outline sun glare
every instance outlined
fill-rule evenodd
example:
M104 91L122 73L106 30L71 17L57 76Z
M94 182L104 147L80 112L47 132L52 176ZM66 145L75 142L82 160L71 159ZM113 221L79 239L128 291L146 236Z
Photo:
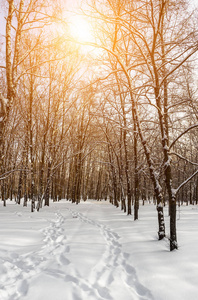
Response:
M73 39L74 39L78 42L83 43L93 43L94 41L94 36L92 28L91 23L81 16L76 16L78 15L71 17L69 23L69 27L70 33Z
M95 46L96 42L95 32L96 28L96 25L92 19L81 15L80 15L74 12L72 12L68 13L67 10L63 15L63 20L66 20L62 23L57 23L55 29L58 35L64 37L69 41L79 46L81 53L86 54L97 56L102 54L103 50L97 46Z

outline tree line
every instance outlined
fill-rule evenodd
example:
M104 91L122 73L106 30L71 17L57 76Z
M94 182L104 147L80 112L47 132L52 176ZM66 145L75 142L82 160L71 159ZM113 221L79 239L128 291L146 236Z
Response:
M94 41L76 41L69 35L67 18L64 17L64 7L62 1L38 0L10 0L5 3L5 33L2 38L0 76L0 139L1 197L5 207L7 199L14 199L19 205L22 201L24 206L31 200L31 211L38 210L44 205L49 205L50 200L68 199L77 204L86 199L106 199L129 215L133 213L134 220L138 219L139 202L152 201L156 203L159 228L158 235L160 240L166 236L163 209L164 205L169 205L170 222L170 250L177 249L176 220L176 204L198 204L198 158L197 154L198 138L198 108L196 71L198 46L197 41L197 15L186 1L150 0L138 1L116 0L91 0L80 10L80 14L87 18L94 32ZM88 45L92 50L83 53L82 49Z

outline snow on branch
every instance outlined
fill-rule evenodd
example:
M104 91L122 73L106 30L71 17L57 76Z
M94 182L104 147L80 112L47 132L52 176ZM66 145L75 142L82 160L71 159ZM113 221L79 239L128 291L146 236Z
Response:
M182 159L189 163L193 165L198 166L198 163L193 162L189 160L181 155L175 152L171 152L168 154L173 155L174 155L181 159Z
M182 183L180 185L175 191L175 196L179 191L179 190L193 178L198 174L198 168L193 174Z
M195 128L198 127L198 124L195 124L189 127L178 136L171 144L169 148L170 150L176 142L185 134L190 130Z
M197 43L195 47L184 59L169 72L162 80L160 84L161 86L165 80L173 73L181 66L185 63L184 62L188 60L188 58L189 58L195 53L198 51L198 45ZM188 48L187 51L189 50Z

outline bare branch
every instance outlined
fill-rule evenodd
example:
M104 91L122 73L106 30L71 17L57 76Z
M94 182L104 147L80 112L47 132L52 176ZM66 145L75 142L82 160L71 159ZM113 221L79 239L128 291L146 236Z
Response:
M171 152L168 154L173 155L174 155L181 159L182 159L189 163L193 165L198 166L198 163L193 162L189 160L181 155L175 152Z
M192 55L198 51L198 43L193 50L177 65L163 78L160 84L161 86L167 78L173 73L181 66L185 63L184 62L188 60ZM188 48L187 52L189 50Z
M175 192L175 196L179 191L179 190L193 178L198 174L198 170L197 170L187 179L173 192Z
M169 148L170 150L176 142L185 134L192 129L196 128L197 126L198 128L198 124L194 124L196 125L193 125L188 128L177 137L171 144Z

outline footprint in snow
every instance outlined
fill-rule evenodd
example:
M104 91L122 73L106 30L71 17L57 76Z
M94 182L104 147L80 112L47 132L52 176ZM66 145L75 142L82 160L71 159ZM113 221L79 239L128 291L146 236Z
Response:
M21 295L25 296L27 294L29 287L29 286L26 280L24 280L20 282L18 286L18 291Z
M65 252L68 253L70 252L70 246L68 244L65 248Z
M130 287L128 288L134 289L137 294L139 295L140 299L142 299L141 297L143 297L143 299L148 299L151 300L153 299L152 295L149 290L140 283L136 274L136 272L135 268L130 265L126 264L125 260L122 264L125 270L126 274L125 283Z
M61 254L58 259L60 264L67 265L71 263L70 260L65 257L64 254Z
M124 265L125 269L128 274L134 274L136 272L134 268L133 267L129 265L124 263Z
M76 284L79 284L79 280L75 277L71 275L66 275L65 277L65 281L68 282L72 282Z
M96 283L93 287L96 289L99 295L100 296L105 299L112 300L113 300L113 299L109 293L109 292L108 288L104 287L105 286L100 286L97 284Z

